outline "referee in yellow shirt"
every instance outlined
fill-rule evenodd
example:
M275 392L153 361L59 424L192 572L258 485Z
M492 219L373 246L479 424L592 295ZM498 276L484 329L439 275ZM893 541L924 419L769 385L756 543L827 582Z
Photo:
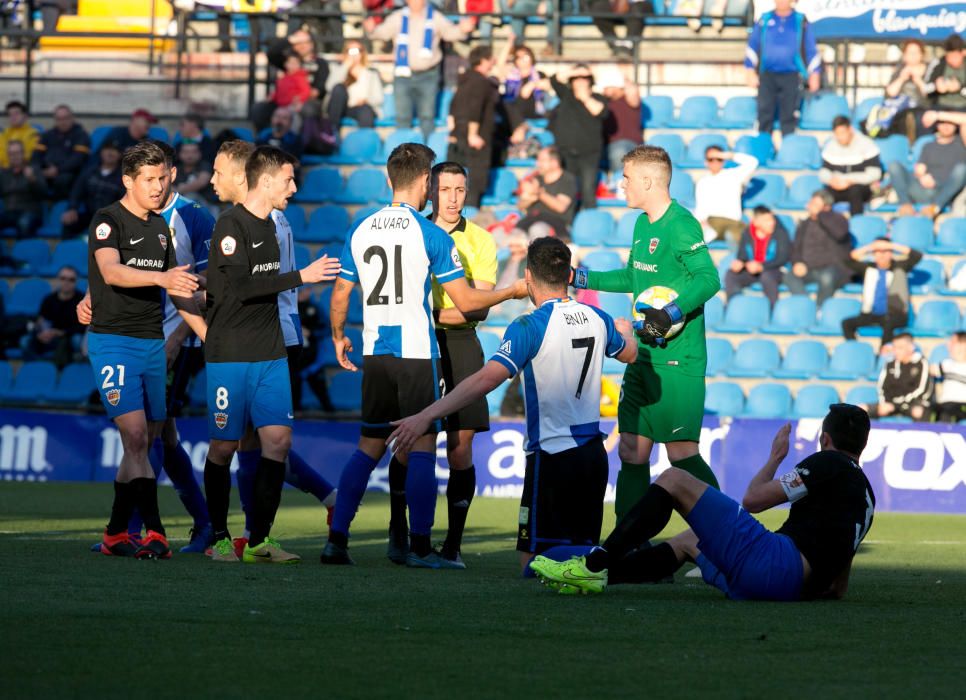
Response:
M462 262L467 281L477 289L489 290L495 288L497 269L496 246L489 232L464 218L462 212L467 192L467 173L463 166L454 162L442 162L432 168L430 190L433 206L432 221L451 235ZM447 488L448 530L440 555L464 568L460 554L463 531L476 486L476 477L472 454L472 443L475 433L489 431L489 413L486 399L482 398L446 419L447 455L450 471ZM475 327L487 317L488 310L466 313L460 312L439 284L433 281L434 312L445 390L450 391L461 381L481 369L485 360ZM392 551L402 545L401 535L405 530L405 467L394 458L390 463L389 478L391 496L390 557L395 561Z

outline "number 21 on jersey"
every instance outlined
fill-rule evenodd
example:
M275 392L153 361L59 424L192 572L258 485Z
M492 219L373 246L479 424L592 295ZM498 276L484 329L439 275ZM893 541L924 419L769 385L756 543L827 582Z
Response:
M367 248L363 255L363 261L368 264L375 265L381 265L378 279L366 299L366 305L371 306L389 305L389 297L383 293L389 277L390 263L386 249L381 246L374 245ZM393 249L393 263L392 268L395 304L402 304L404 300L403 295L402 262L402 245L395 245Z

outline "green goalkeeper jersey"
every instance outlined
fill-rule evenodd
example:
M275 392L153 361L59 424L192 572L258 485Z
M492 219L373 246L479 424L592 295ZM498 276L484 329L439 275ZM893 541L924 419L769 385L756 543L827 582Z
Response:
M638 363L674 367L686 374L704 376L707 360L703 304L720 290L720 280L705 243L701 225L686 208L672 200L670 207L660 219L653 223L642 212L635 225L631 253L625 269L607 272L588 272L588 287L599 291L632 293L635 299L643 291L654 286L666 286L678 292L676 303L685 317L686 322L681 332L669 340L665 348L653 348L639 341Z

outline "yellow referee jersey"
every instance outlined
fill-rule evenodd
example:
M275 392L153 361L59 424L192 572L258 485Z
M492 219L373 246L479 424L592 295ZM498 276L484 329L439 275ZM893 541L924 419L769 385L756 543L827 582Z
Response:
M496 246L490 233L462 216L460 221L450 233L460 257L468 282L478 281L496 284L497 270ZM433 283L433 297L435 309L455 308L455 304L434 278ZM442 328L476 328L477 321L454 325L438 324Z

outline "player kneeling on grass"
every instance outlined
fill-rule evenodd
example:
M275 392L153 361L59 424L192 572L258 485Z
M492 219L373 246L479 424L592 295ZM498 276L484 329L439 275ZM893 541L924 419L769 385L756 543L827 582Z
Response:
M846 594L853 556L872 524L875 500L873 491L858 462L871 430L867 412L850 404L834 404L823 421L820 439L821 451L810 456L777 480L773 476L788 452L790 424L778 429L767 461L749 485L741 505L682 470L673 467L662 473L604 542L586 556L558 562L539 556L530 565L543 582L563 593L602 592L611 577L620 582L637 583L659 580L676 571L687 559L696 562L706 583L721 589L729 598L784 601L842 597ZM692 528L654 547L639 547L666 526L674 510L681 514ZM769 531L750 515L787 502L792 503L788 519L776 532Z
M637 343L628 320L614 320L602 310L573 301L567 295L571 256L568 247L557 238L537 238L529 247L525 277L530 298L537 309L514 320L507 329L499 350L482 369L460 382L454 390L416 415L394 423L397 427L387 441L397 452L406 453L437 419L450 415L480 398L517 373L523 374L527 420L527 460L521 504L517 546L524 569L533 555L553 547L594 545L599 541L608 473L608 460L599 425L600 379L605 355L629 364L637 358Z

